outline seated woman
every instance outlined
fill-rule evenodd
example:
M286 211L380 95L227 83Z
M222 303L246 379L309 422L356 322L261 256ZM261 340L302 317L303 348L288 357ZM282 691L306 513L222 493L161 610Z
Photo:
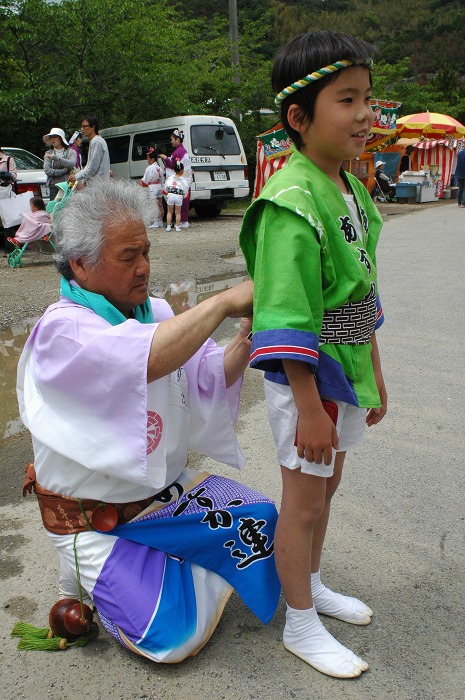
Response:
M42 198L38 197L33 197L30 201L31 214L26 212L22 216L22 223L16 232L15 237L8 237L7 241L19 248L26 243L42 239L51 232L51 217L45 210L45 204Z
M381 190L386 198L390 199L395 196L396 187L394 183L392 183L389 177L385 174L384 169L385 162L381 161L377 161L375 164L375 177L378 185Z

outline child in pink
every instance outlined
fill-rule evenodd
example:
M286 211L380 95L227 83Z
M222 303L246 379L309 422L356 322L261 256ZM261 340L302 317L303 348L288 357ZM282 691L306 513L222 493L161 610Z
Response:
M16 233L14 238L7 238L9 242L18 247L30 242L38 240L43 238L51 232L51 217L45 210L45 204L42 198L38 197L32 197L30 203L31 213L24 213L22 216L22 222Z

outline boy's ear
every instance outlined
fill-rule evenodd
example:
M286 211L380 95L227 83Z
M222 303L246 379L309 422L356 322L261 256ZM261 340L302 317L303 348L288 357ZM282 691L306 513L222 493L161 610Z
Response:
M290 127L299 133L306 131L308 127L308 119L304 114L301 107L296 104L291 104L289 108L287 113L287 117Z

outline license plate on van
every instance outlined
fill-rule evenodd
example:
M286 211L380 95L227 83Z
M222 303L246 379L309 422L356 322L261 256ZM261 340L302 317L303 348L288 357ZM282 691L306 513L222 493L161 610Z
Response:
M227 176L225 171L217 171L213 172L213 180L216 181L225 181L227 180Z
M41 192L42 198L48 198L50 195L49 187L45 185L40 185Z

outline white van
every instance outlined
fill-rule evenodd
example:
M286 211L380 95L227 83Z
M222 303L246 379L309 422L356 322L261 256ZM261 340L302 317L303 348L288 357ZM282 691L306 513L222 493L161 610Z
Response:
M110 154L111 170L116 177L136 179L141 179L147 166L146 155L148 147L153 146L158 152L170 155L173 150L169 138L174 129L180 129L184 134L183 144L192 160L193 178L191 193L191 204L199 216L212 217L218 215L228 199L247 197L249 193L248 170L243 146L235 125L231 119L223 117L202 115L188 115L103 129L99 133L107 142Z

